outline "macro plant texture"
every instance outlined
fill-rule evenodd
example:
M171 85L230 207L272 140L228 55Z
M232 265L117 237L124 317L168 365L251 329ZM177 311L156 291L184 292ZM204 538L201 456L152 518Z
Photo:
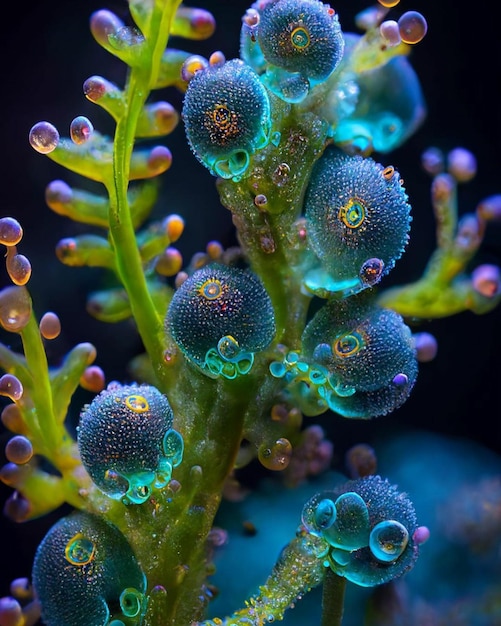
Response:
M224 3L183 4L178 0L126 0L90 11L86 34L103 56L82 84L82 111L71 112L68 131L30 101L29 147L55 177L39 181L38 193L62 226L49 242L41 226L42 253L30 256L30 221L10 207L0 215L0 240L5 252L4 283L0 291L0 389L4 458L0 479L7 492L3 512L9 528L39 529L26 571L18 574L10 559L2 559L2 572L13 571L0 599L0 626L258 626L274 622L328 626L494 625L501 622L501 459L494 451L464 441L396 428L427 367L443 358L434 330L441 322L469 316L471 331L463 334L465 367L482 369L481 350L490 339L481 319L492 320L501 299L498 247L501 195L494 188L461 204L462 192L477 175L477 155L462 145L460 132L452 144L429 143L414 166L427 181L426 207L415 205L405 150L426 124L430 106L413 62L434 23L404 0L380 0L348 17L344 7L313 0L261 0L231 3L239 18L236 30L227 28ZM414 228L426 211L433 221L424 247L430 252L421 267L400 270L412 245ZM198 207L172 192L181 173L186 197L209 179L215 193ZM446 401L454 392L437 375L425 392ZM78 292L85 310L57 310ZM183 240L192 233L203 239L200 247ZM337 432L350 431L339 451ZM52 268L59 264L66 272L62 281ZM211 44L220 28L225 36Z

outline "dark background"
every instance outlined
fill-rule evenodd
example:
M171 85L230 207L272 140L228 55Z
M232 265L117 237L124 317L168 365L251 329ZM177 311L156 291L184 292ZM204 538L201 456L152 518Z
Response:
M131 340L116 342L113 330L85 314L86 292L100 286L100 271L66 268L57 261L53 252L58 240L86 229L52 213L44 203L45 184L58 177L80 186L82 182L31 149L27 139L30 127L39 120L51 120L65 136L70 122L76 115L88 115L101 132L111 132L107 116L83 97L82 84L90 75L99 74L122 85L124 66L97 46L88 29L88 19L93 10L107 8L126 18L126 2L85 0L39 2L25 1L3 27L2 98L2 183L1 214L16 216L26 231L19 250L31 259L34 273L29 285L38 315L50 309L61 315L63 335L50 344L49 356L55 364L69 348L81 341L91 341L98 349L97 363L105 369L108 380L127 377L122 365L141 348L128 323L122 329ZM386 283L418 279L434 246L434 225L429 198L429 178L420 168L420 155L430 144L448 150L460 145L474 151L479 165L475 180L459 188L460 213L471 212L482 198L501 191L500 161L501 131L501 54L499 50L499 27L486 0L476 2L403 0L390 17L414 8L427 16L429 28L426 38L413 49L411 60L421 80L428 107L428 119L406 146L380 161L395 165L403 176L413 209L411 244ZM336 462L351 444L361 441L371 442L385 433L418 428L476 441L496 451L501 451L501 402L499 394L501 367L501 312L497 310L481 317L466 313L422 326L437 336L440 348L436 360L421 367L418 381L410 400L391 416L368 422L348 421L336 416L325 416L320 419L334 443ZM212 176L196 162L184 143L182 125L166 141L175 156L171 171L166 174L159 215L175 212L187 218L186 230L179 244L186 259L211 239L220 239L225 245L234 241L229 213L219 205ZM11 576L29 575L34 548L59 513L21 526L1 518L0 596L6 594ZM181 47L206 55L219 48L230 58L238 55L240 20L249 4L242 0L192 3L211 9L219 21L215 36L206 42L175 42ZM501 224L490 226L478 261L501 263ZM345 31L354 30L353 15L368 5L364 1L340 0L335 6ZM158 97L180 105L180 94L158 93ZM2 453L8 434L0 427ZM1 503L11 492L1 485ZM15 346L15 335L1 338Z

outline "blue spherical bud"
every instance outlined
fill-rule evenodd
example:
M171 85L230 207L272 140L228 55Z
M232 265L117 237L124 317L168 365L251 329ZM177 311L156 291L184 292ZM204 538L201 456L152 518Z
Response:
M275 94L290 102L299 102L305 97L312 86L326 80L339 64L344 52L344 41L337 16L332 8L318 0L280 0L265 3L260 12L260 17L257 29L257 45L267 65L264 82ZM261 57L255 50L243 43L242 48L244 52L251 50L248 55L254 63Z
M61 519L50 529L38 548L35 556L32 575L34 589L41 606L43 623L49 626L105 626L113 619L125 619L127 624L140 624L146 610L146 579L127 540L117 528L97 516L79 511Z
M337 15L329 6L318 0L279 0L265 5L261 13L257 34L257 38L265 59L271 64L291 72L297 72L315 81L325 80L337 66L342 57L344 47L344 43Z
M372 159L359 156L349 156L335 148L327 148L314 167L305 196L304 209L310 246L317 256L321 265L320 271L312 270L306 277L305 284L310 291L335 295L348 295L374 285L394 266L395 262L402 254L408 239L411 217L407 195L398 174L393 167L384 167Z
M415 382L418 372L416 351L411 332L399 314L391 310L378 307L370 303L364 294L340 301L334 300L327 302L314 316L305 329L302 336L304 356L316 362L327 371L328 386L324 386L323 398L331 409L347 417L367 418L386 414L398 408L408 397ZM327 344L330 350L323 348Z
M256 151L265 147L269 143L271 130L270 109L268 95L257 74L240 59L233 59L221 65L211 65L196 72L188 84L183 104L182 115L189 144L197 158L215 175L224 178L237 178L242 176L249 166L250 158Z
M196 271L182 283L173 296L166 316L166 328L185 356L210 375L232 378L249 371L253 363L254 353L263 350L273 339L275 332L274 312L270 299L259 278L253 272L218 264L211 264Z
M330 567L335 573L361 586L370 587L388 582L412 568L418 555L418 547L413 537L417 527L415 510L408 498L387 481L376 475L372 475L357 480L349 481L330 492L324 492L316 495L307 502L303 510L302 517L303 524L309 532L324 539L328 546L322 556L326 567ZM335 520L326 526L318 523L324 519L325 502L333 503L335 513L330 516Z
M155 488L162 488L170 481L172 469L181 463L183 452L183 441L180 435L172 429L173 413L167 398L151 385L121 385L111 382L90 404L85 406L81 413L77 434L78 445L83 465L96 485L111 498L121 499L126 503L141 503L147 500Z

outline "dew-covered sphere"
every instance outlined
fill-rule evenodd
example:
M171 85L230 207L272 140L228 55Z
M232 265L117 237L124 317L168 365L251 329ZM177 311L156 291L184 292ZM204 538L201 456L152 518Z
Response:
M77 512L59 520L49 531L38 547L33 564L32 579L36 595L41 604L42 619L45 626L105 626L113 619L120 620L126 618L126 624L140 624L146 608L146 579L128 542L119 530L99 517L85 512Z
M248 168L251 156L269 143L271 126L269 101L267 93L257 74L240 59L234 59L222 64L212 65L195 72L188 85L185 95L182 112L187 137L190 147L199 160L215 175L224 178L232 178L242 176Z
M401 575L413 566L418 554L418 545L414 538L418 529L414 507L405 494L399 492L396 487L376 474L350 481L329 492L323 492L316 495L307 502L302 512L302 522L308 531L323 538L328 544L324 564L337 574L361 586L370 587L385 583Z
M369 418L388 413L396 409L408 398L416 379L418 371L415 344L410 330L397 312L375 306L364 293L341 301L330 301L321 308L307 325L302 336L304 355L327 369L329 385L325 397L331 409L347 417Z
M267 63L292 73L298 73L313 82L324 81L338 65L343 55L344 42L337 16L332 8L317 0L279 0L275 2L270 2L265 5L260 14L260 19L257 31L257 40L263 55Z
M182 460L183 445L181 436L172 429L173 413L167 398L151 385L123 385L113 382L97 395L91 403L83 408L78 426L77 439L82 462L93 481L100 489L112 498L121 499L126 503L141 503L148 499L154 489L166 486L170 479L172 468L177 466Z
M349 156L334 148L328 148L315 165L305 196L304 209L310 246L317 256L322 267L328 275L327 287L330 292L342 294L354 293L374 284L389 272L403 252L408 239L410 226L410 206L399 175L393 168L386 168L369 157ZM306 287L310 286L306 277Z
M226 375L230 378L247 372L252 363L254 353L263 350L273 339L275 332L274 313L270 298L259 278L250 271L215 263L197 270L182 283L173 296L166 317L166 329L187 358L210 373Z

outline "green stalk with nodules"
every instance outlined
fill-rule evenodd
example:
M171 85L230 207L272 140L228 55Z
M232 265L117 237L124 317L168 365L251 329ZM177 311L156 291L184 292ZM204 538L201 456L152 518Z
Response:
M113 150L113 180L106 183L110 199L109 221L110 233L115 255L118 275L128 295L132 313L145 348L152 362L154 374L160 387L165 392L163 322L158 314L149 291L136 241L134 225L131 217L127 194L129 183L130 165L138 121L152 86L156 84L163 53L166 47L172 21L179 2L168 2L163 8L156 3L151 14L145 46L140 54L149 56L148 63L145 59L130 69L124 93L125 104L124 109L125 115L117 122Z
M299 344L300 334L304 327L311 297L302 291L303 257L304 237L300 220L303 203L303 197L313 167L325 148L327 131L325 123L312 113L297 115L295 108L272 99L273 121L271 132L273 139L267 147L260 151L258 161L251 159L249 175L241 181L218 180L218 190L222 204L232 212L240 243L253 271L261 278L274 307L277 329L277 340L295 349ZM256 203L259 196L264 202Z

